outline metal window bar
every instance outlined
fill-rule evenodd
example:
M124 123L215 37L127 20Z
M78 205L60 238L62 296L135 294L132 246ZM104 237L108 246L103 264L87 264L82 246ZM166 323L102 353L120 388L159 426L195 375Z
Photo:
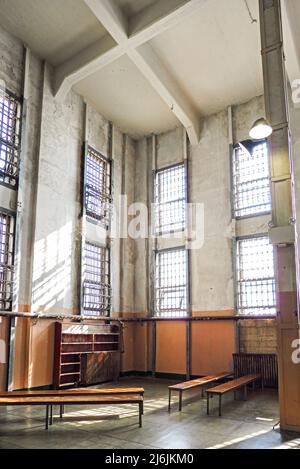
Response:
M266 213L271 211L271 189L267 142L256 144L251 154L244 151L239 147L234 149L232 162L233 178L233 188L234 214L236 218Z
M183 230L185 229L186 221L186 179L185 175L186 171L184 163L172 167L157 171L155 177L154 200L155 204L154 217L155 234L161 234Z
M276 314L276 290L273 246L269 244L269 240L267 236L241 239L237 241L237 301L238 313L243 315Z
M21 123L21 105L19 100L8 92L0 89L0 182L7 184L10 186L15 187L17 184L19 169L20 135Z
M8 214L0 213L0 306L1 310L12 311L13 283L13 275L14 271L13 262L14 229L14 218Z
M92 243L86 242L84 255L85 263L85 277L83 287L83 309L85 315L96 316L110 316L111 304L110 268L110 262L109 249L104 247L100 247Z
M87 216L102 222L107 226L109 226L111 209L111 165L110 161L90 147L88 147L88 152L86 158L86 173L85 196L85 203Z
M187 252L185 248L177 249L159 251L156 254L155 266L154 297L155 302L154 313L156 317L184 317L188 315L187 288L188 283L187 274Z

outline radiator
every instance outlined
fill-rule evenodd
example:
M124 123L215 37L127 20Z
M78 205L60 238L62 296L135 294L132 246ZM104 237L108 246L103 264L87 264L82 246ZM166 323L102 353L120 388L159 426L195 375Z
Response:
M266 386L276 388L278 387L278 375L277 354L253 354L243 353L241 354L233 354L234 374L235 377L240 377L249 374L258 373L262 375L264 384Z

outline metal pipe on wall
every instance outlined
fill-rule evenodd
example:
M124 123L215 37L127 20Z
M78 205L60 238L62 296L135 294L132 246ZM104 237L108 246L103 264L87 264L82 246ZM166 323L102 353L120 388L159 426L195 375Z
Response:
M155 258L155 254L157 250L157 238L155 233L153 233L152 224L153 219L152 215L152 208L155 201L154 198L154 190L155 178L157 167L157 136L153 135L151 139L151 163L152 167L148 174L151 178L149 182L149 199L150 203L149 210L149 237L150 241L149 246L149 262L150 266L149 289L149 313L153 317L155 309L154 288L155 264L156 260ZM157 333L156 322L153 322L152 326L151 345L151 360L152 365L151 367L153 377L156 372L156 360L157 338ZM155 237L153 243L153 235Z

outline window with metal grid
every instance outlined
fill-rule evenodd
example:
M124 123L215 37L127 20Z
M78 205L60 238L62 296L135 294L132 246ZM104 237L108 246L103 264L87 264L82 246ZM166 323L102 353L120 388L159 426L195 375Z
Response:
M276 298L275 275L273 251L273 245L269 244L269 238L266 236L238 239L237 242L237 255L236 259L237 265L237 301L238 313L245 315L276 314Z
M111 297L110 276L110 272L109 249L87 242L85 244L85 271L83 287L83 305L84 315L99 316L110 316Z
M86 214L90 217L109 225L110 215L111 191L111 163L102 155L90 147L89 146L86 158L86 172L85 195Z
M12 310L13 281L13 256L14 234L14 218L9 215L4 213L0 213L0 310Z
M183 317L188 315L187 306L188 283L187 258L187 252L185 248L181 248L179 249L175 249L160 251L156 253L154 286L154 302L155 316L160 317Z
M172 167L157 171L155 178L155 221L154 225L156 234L162 234L186 229L185 228L186 222L186 172L184 163Z
M233 154L232 168L233 174L233 196L234 214L236 218L271 212L271 192L270 175L268 155L268 147L265 141L254 146L253 150L249 153L240 147L234 149Z
M17 98L6 91L0 90L0 182L7 184L14 187L17 185L18 174L19 170L20 135L21 111L21 107L20 102Z

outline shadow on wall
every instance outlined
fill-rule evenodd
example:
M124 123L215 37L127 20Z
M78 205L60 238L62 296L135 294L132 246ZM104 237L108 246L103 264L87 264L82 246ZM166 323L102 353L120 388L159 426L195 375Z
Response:
M32 303L32 310L37 311L41 310L48 311L52 308L62 308L66 303L71 294L71 265L73 238L72 222L70 222L58 230L53 232L46 237L37 241L34 248L33 282Z

